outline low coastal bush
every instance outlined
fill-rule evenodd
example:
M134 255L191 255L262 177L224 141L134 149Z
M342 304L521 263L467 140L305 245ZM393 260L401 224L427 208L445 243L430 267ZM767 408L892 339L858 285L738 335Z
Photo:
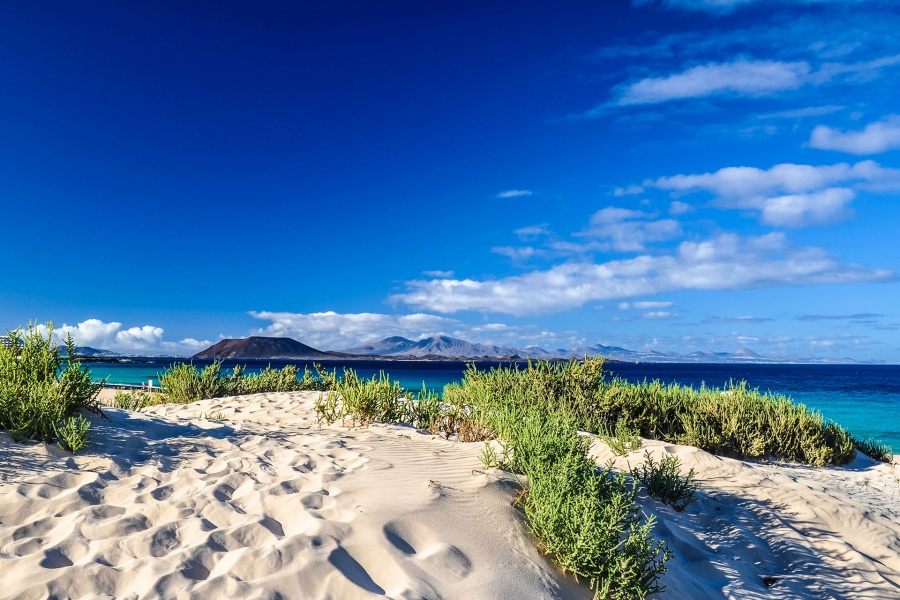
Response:
M90 424L78 411L87 410L102 415L97 397L103 384L92 382L89 371L73 360L76 354L74 341L68 335L65 341L69 360L63 360L53 339L53 324L48 322L46 337L36 325L29 325L26 333L16 330L9 333L6 345L0 345L0 428L6 429L17 439L32 439L45 442L59 441L64 448L74 452L87 445L87 434Z
M636 488L628 485L624 473L615 474L610 468L599 470L588 452L592 439L578 434L575 419L563 412L548 412L520 402L493 403L484 414L499 433L504 445L504 460L512 470L524 474L523 493L518 503L523 507L529 528L543 550L563 568L587 580L597 597L622 599L643 598L663 590L659 582L671 554L664 542L655 541L652 535L655 518L643 515L635 501Z
M126 392L122 390L116 390L113 401L107 404L113 407L133 411L141 411L144 407L153 406L162 403L161 393L154 393L142 390L134 390Z
M699 486L694 480L695 473L694 469L690 469L687 475L681 476L681 463L678 457L670 455L664 455L657 463L648 449L644 455L644 461L639 467L629 470L633 479L643 485L651 497L671 506L677 511L681 512L696 499L696 491Z
M610 450L617 456L624 456L640 448L642 441L637 429L630 428L618 422L614 428L607 428L600 431L598 437L609 446Z
M852 442L856 449L872 459L884 463L892 463L894 456L893 452L890 446L880 442L871 438L867 439L858 438L854 436Z
M447 403L423 385L422 391L414 394L405 389L383 372L369 379L360 378L354 370L345 368L343 377L334 381L333 389L321 395L315 406L318 421L330 424L339 419L345 422L348 418L352 424L366 426L373 422L401 423L448 437L454 436L458 441L467 442L489 440L495 437L494 431L475 415L471 406Z
M630 428L646 438L696 446L716 454L752 458L772 457L819 466L848 463L855 456L855 449L849 432L801 404L795 404L783 396L760 393L743 382L730 385L724 390L702 387L698 390L678 385L664 385L657 381L633 384L619 378L607 379L603 374L603 358L589 358L584 361L572 361L565 363L530 362L526 368L510 367L482 371L470 365L461 384L446 386L444 400L460 404L473 404L472 399L479 395L498 397L515 392L551 412L561 411L572 415L579 429L593 434L608 434L613 427Z
M590 439L579 435L573 415L563 411L546 411L517 385L507 385L499 395L470 380L445 389L443 401L425 389L414 398L384 374L366 381L348 369L333 391L321 396L316 407L318 420L330 423L340 418L364 424L376 421L405 423L466 442L498 438L503 451L499 454L487 443L480 456L486 467L501 467L526 476L520 481L524 490L517 503L523 508L529 527L544 552L552 556L561 567L587 580L599 598L643 598L662 589L658 582L671 555L665 544L652 540L653 517L644 517L635 501L636 488L627 484L625 475L598 469L588 454Z
M223 370L221 361L216 361L201 369L187 363L175 363L159 376L161 391L160 401L168 403L190 403L199 400L254 393L333 389L337 377L333 373L328 373L319 365L314 365L316 372L305 369L301 379L297 366L289 365L280 370L268 367L259 373L246 373L245 367L236 366L230 374Z

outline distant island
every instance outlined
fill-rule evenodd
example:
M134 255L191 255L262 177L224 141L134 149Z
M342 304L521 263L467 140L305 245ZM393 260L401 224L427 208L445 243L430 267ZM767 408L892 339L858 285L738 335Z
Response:
M252 336L247 338L237 339L225 339L192 356L192 358L205 359L320 359L334 358L333 354L318 350L290 338L282 337L270 337Z

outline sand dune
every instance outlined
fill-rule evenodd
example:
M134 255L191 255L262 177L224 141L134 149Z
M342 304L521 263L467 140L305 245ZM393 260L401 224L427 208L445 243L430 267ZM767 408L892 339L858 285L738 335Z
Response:
M0 598L464 598L590 598L590 589L559 573L537 550L511 501L517 492L512 478L498 470L485 473L478 457L482 445L456 443L404 427L376 425L364 430L314 425L314 393L277 393L154 407L138 414L109 408L110 422L94 418L94 448L75 457L49 446L16 444L0 433ZM664 579L668 598L900 598L900 469L861 458L844 469L816 469L784 464L751 463L717 457L693 448L646 442L654 453L671 452L696 469L702 485L700 499L681 514L647 497L642 504L659 517L658 532L676 554ZM596 442L593 449L601 463L612 457L604 443ZM637 464L640 452L616 461Z
M0 598L371 598L589 598L590 591L561 575L536 550L511 502L516 490L502 473L483 474L477 445L455 443L392 425L357 429L315 427L313 405L317 393L259 395L156 407L137 414L109 408L110 423L95 419L94 439L106 441L75 457L40 446L21 446L2 439L3 462L0 466ZM225 416L223 420L198 419L199 414Z

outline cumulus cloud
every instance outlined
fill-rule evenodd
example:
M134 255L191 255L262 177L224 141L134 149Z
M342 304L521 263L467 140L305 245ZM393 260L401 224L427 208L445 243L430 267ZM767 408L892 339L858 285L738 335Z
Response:
M64 324L54 330L60 340L70 333L77 345L110 350L122 353L143 353L181 355L193 354L211 345L210 341L187 338L178 342L170 342L163 339L164 330L160 327L148 325L125 328L121 322L105 322L99 319L88 319L75 325Z
M859 265L844 263L819 247L796 248L790 245L782 233L773 233L757 237L743 237L733 234L724 234L701 242L683 241L672 254L645 255L602 263L567 263L521 275L492 280L454 279L409 281L405 292L392 296L391 300L422 309L443 313L474 311L520 315L553 313L577 308L588 302L652 295L686 289L705 290L720 290L836 283L854 283L895 280L897 275L893 271L868 269Z
M594 213L590 220L590 228L580 235L608 241L614 250L625 252L631 252L642 251L647 243L664 241L673 239L681 235L682 231L679 223L672 219L655 220L652 215L644 212L613 207L607 207Z
M710 173L668 176L644 183L663 189L683 192L706 191L724 198L734 198L756 196L780 192L793 193L800 193L818 190L837 183L857 181L865 181L877 176L878 164L872 161L862 161L852 165L845 163L819 166L785 163L775 165L768 169L761 169L753 167L726 167Z
M332 311L309 313L302 313L259 311L251 311L249 315L261 320L270 321L269 325L255 330L253 334L280 337L291 337L318 348L345 348L390 336L401 336L414 339L418 339L434 335L448 334L463 325L457 320L439 316L420 313L403 315L394 315L374 313L339 313Z
M269 325L254 330L251 334L281 337L291 337L321 349L345 349L392 336L400 336L415 340L437 335L446 335L474 342L523 347L529 345L551 345L576 346L586 343L582 333L567 331L555 331L529 324L512 325L499 322L473 324L446 317L421 313L400 315L393 315L374 313L339 313L332 311L313 313L300 313L259 311L248 313L261 321L269 321Z
M806 82L810 71L810 65L804 61L790 62L740 59L729 63L710 63L693 67L680 73L659 77L646 78L624 87L616 103L623 106L660 103L666 101L701 97L729 93L754 96L763 96L786 90L799 88Z
M900 148L900 115L891 115L880 121L868 124L863 130L843 132L824 125L817 126L812 132L809 144L814 148L828 150L835 150L857 155L878 154L894 149Z
M763 199L758 206L762 214L761 218L764 223L775 226L788 227L804 227L814 225L825 225L849 218L854 214L847 206L855 197L855 193L851 190L843 188L830 188L816 193L800 194L795 194Z
M715 196L714 206L724 209L747 209L757 212L761 221L772 226L797 227L824 225L849 218L853 214L849 206L855 196L854 188L875 191L887 191L900 189L900 170L882 167L873 161L865 160L852 165L847 163L818 166L784 163L765 169L750 167L726 167L710 173L685 175L681 174L646 181L645 186L652 186L677 193L707 192Z
M497 194L497 198L509 198L531 196L533 195L533 192L529 190L524 190L512 189Z
M455 272L451 270L430 270L428 271L423 271L422 274L427 277L436 278L451 278L455 276Z

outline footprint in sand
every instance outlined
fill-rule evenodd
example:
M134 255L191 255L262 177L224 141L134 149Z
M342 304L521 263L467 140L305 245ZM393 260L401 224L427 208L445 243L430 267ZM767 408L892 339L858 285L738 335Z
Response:
M74 562L58 548L45 550L44 557L40 562L39 565L44 568L52 569L63 568L73 566Z
M178 535L178 529L176 525L172 524L161 527L151 537L149 550L151 555L158 558L168 555L180 545L180 541Z
M157 501L164 501L171 497L174 491L173 487L169 485L165 485L151 491L150 494L153 499Z
M439 542L436 535L426 527L415 522L392 521L384 526L383 531L385 537L391 545L405 555L411 557L420 562L423 569L434 576L443 579L463 579L472 571L472 564L467 555L455 546Z

